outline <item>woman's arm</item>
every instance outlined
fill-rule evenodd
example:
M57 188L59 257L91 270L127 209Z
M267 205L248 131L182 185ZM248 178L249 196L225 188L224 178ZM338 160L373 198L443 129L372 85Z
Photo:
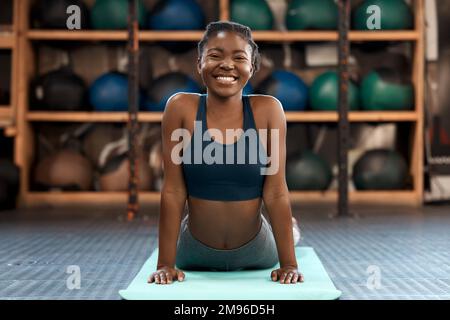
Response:
M290 276L288 272L296 271L298 267L295 255L293 234L292 217L289 195L285 177L286 157L286 118L281 104L277 99L270 97L265 97L268 117L268 133L267 150L270 157L270 165L274 165L277 160L276 170L273 175L266 175L263 191L263 200L269 217L276 242L281 270L279 277L283 283L285 278L291 276L294 281L303 281L302 275L295 272ZM274 277L272 274L272 279L277 280L278 276Z
M177 239L180 231L180 226L187 196L182 170L181 164L177 164L172 161L171 156L173 147L180 142L171 140L171 136L174 131L183 127L183 109L185 102L181 93L172 97L167 103L162 122L162 146L164 169L164 178L161 193L159 227L159 251L157 268L167 267L174 268L175 264Z

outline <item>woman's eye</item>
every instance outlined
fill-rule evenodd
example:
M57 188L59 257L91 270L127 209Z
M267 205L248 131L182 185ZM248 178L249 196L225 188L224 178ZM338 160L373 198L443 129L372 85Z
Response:
M246 60L246 57L242 56L239 56L235 58L238 60Z

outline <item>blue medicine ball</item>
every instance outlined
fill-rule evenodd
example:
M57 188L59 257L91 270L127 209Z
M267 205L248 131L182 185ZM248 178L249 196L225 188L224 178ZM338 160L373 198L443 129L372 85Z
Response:
M302 111L306 108L308 100L308 88L301 78L292 72L281 70L275 71L260 84L257 90L258 93L274 96L281 102L284 110L287 111Z
M205 25L205 17L201 7L196 0L164 0L157 3L148 18L148 28L156 30L196 30L203 29Z
M89 94L90 96L90 102L96 111L109 111L113 112L124 111L128 111L128 79L127 75L117 72L109 72L97 78L91 86ZM142 92L138 98L142 101Z
M145 110L150 111L160 112L164 111L167 101L173 94L181 92L196 93L200 93L202 89L197 83L197 82L190 77L182 73L178 72L173 72L166 74L159 77L152 82L147 93L148 100L144 107Z
M103 75L96 79L90 88L90 101L96 111L126 111L128 108L128 77L119 73L111 72Z

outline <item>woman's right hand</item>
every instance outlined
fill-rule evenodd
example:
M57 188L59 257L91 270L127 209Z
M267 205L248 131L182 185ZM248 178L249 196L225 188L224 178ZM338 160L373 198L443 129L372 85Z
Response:
M183 281L184 281L185 275L182 271L171 267L160 267L158 270L152 273L148 280L148 283L165 284L171 284L174 280Z

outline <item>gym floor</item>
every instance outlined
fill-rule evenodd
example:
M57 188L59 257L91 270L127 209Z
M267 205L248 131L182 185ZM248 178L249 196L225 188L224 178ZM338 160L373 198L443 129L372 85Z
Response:
M144 218L130 223L122 220L124 209L46 208L0 213L0 299L119 299L118 290L126 288L157 244L157 208L141 208ZM314 247L336 287L343 292L342 299L450 299L450 205L416 208L394 207L355 207L351 209L359 216L355 218L328 218L335 210L328 207L293 208L294 214L300 222L302 233L302 245ZM81 273L81 289L68 290L66 283L69 277L68 266L79 265ZM368 283L379 270L380 287L370 289Z

